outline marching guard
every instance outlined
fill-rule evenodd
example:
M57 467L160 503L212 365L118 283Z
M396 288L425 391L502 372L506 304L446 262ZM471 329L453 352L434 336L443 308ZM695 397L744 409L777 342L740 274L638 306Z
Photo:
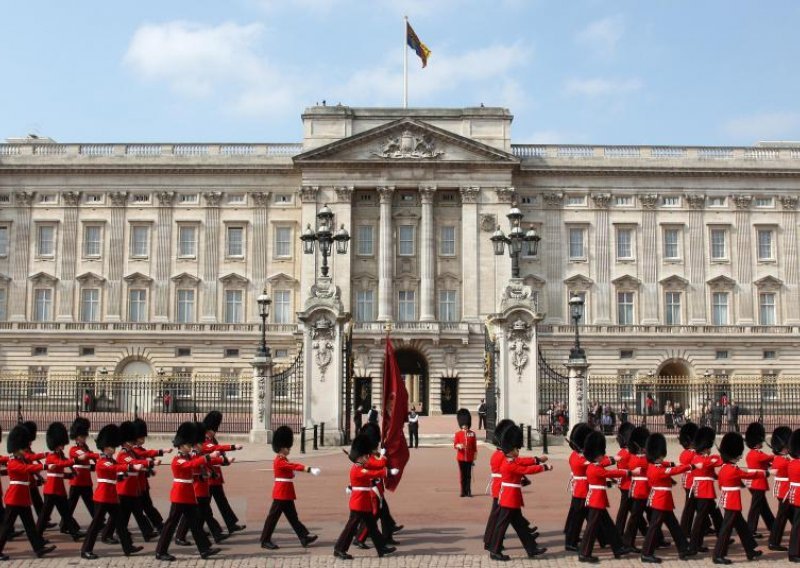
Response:
M472 469L477 455L477 438L475 432L471 430L471 415L468 409L462 408L457 411L457 420L460 430L454 434L454 447L456 450L456 459L459 466L461 497L472 497L471 488Z
M564 531L565 535L565 551L578 552L578 545L582 529L588 513L586 505L586 499L589 489L586 474L587 468L590 462L583 455L585 440L593 430L585 423L578 423L572 429L568 442L572 451L569 458L569 464L571 472L569 487L571 494L570 508L567 515ZM604 535L599 533L597 541L604 547L606 543ZM609 457L600 463L605 466L612 465L612 461Z
M763 520L769 534L772 530L775 519L767 499L769 488L766 476L756 477L745 482L749 489L751 496L751 503L747 518L748 527L755 538L764 538L757 531L759 517ZM768 454L762 450L766 437L766 433L762 424L758 422L753 422L746 428L745 439L746 445L750 449L746 457L746 466L749 471L762 471L766 474L772 466L775 455Z
M681 529L685 535L689 535L691 529L691 525L696 509L696 500L692 491L693 481L693 473L690 471L682 475L682 484L685 494L684 507L681 515L680 522ZM683 448L678 460L681 465L691 465L694 459L696 453L693 446L694 439L698 430L698 426L692 422L688 422L680 428L678 439L680 444Z
M73 461L73 477L69 480L70 486L68 500L71 515L73 515L79 500L82 500L90 516L94 517L93 483L91 473L95 466L95 462L100 459L100 455L90 450L86 440L89 436L90 422L87 418L77 416L69 428L69 437L74 441L74 445L69 448L69 456ZM67 532L62 519L62 532Z
M723 464L720 455L710 455L716 435L714 430L709 427L699 427L693 443L696 454L691 463L700 465L693 473L692 493L696 499L696 513L692 525L690 537L690 544L692 552L705 552L709 550L703 545L705 534L709 527L709 521L713 521L717 534L722 522L722 516L716 506L716 495L714 483L716 476L715 470Z
M631 482L630 477L625 477L620 482L618 486L620 493L620 502L615 521L615 525L619 534L624 531L632 503L630 499L629 493ZM620 449L615 458L618 469L628 469L628 462L631 456L628 445L630 435L634 428L633 424L626 421L619 426L616 439Z
M61 518L62 530L72 536L73 540L77 541L85 536L71 513L64 483L65 475L70 475L75 461L64 456L64 448L69 442L67 427L62 422L55 422L50 424L46 432L46 442L50 452L47 456L45 462L47 469L44 490L44 500L42 510L37 523L37 530L42 536L53 509L57 508ZM69 468L70 473L66 473Z
M32 505L35 512L40 516L43 505L43 499L39 487L44 485L44 481L39 472L31 474L30 484L29 488L31 493ZM46 459L46 453L34 453L31 447L37 437L38 429L36 422L32 421L23 421L22 426L26 428L30 434L29 445L25 452L26 458L29 462L36 462ZM48 522L46 527L50 529L53 525Z
M791 562L800 562L800 428L793 431L789 443L789 453L792 458L787 471L787 475L789 484L789 490L785 498L791 506L792 524L790 535L788 557Z
M779 426L774 429L771 438L771 446L774 456L772 467L775 474L773 482L773 493L779 503L774 523L770 534L768 546L770 550L787 552L788 548L782 544L787 521L793 521L792 513L793 509L791 504L787 498L789 487L788 469L792 459L789 453L792 430L786 426Z
M230 534L239 531L244 530L247 526L238 524L238 518L231 507L225 493L223 472L220 465L213 465L209 485L209 491L217 507ZM212 409L206 416L203 421L206 430L203 448L204 453L220 452L223 458L226 452L243 449L241 445L225 444L219 444L216 437L222 422L223 416L221 412Z
M506 458L504 453L501 448L503 432L509 427L515 424L511 419L502 419L495 427L493 434L493 441L496 448L490 458L490 479L488 488L492 497L492 502L490 514L488 518L484 534L484 549L489 550L492 536L496 523L499 505L498 504L502 475L499 470Z
M154 505L150 493L149 477L155 475L155 469L151 469L139 471L140 499L144 515L157 532L160 532L163 527L163 518L161 514ZM162 457L166 453L171 453L173 449L169 448L154 450L149 450L144 447L145 442L148 435L148 430L146 422L140 418L135 418L133 422L136 430L136 434L137 438L133 447L134 454L140 459L153 459Z
M631 501L631 509L622 539L624 545L637 553L639 549L635 546L637 532L647 533L647 523L646 519L649 508L650 487L647 475L648 459L646 452L646 444L650 434L649 430L644 426L634 427L629 437L628 448L630 453L626 469L631 473L630 478L629 500Z

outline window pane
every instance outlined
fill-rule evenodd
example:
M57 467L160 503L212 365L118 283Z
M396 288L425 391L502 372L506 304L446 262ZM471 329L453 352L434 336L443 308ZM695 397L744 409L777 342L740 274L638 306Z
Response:
M100 306L99 302L100 296L100 289L83 289L81 292L81 321L90 322L94 322L99 321L100 317L99 310Z
M287 290L274 291L274 298L273 302L274 312L274 323L292 323L291 310L291 293Z
M291 228L287 227L276 227L275 254L276 257L291 257Z
M38 227L38 254L41 256L54 256L55 236L55 227L48 225L43 225Z
M243 241L244 229L241 227L228 227L227 232L227 256L232 257L239 257L243 256Z
M669 259L678 258L678 236L679 234L677 229L666 229L664 233L664 257Z
M776 321L775 300L775 293L763 293L759 295L760 301L760 325L774 325Z
M715 325L728 325L728 294L723 292L716 292L712 294L712 323Z
M8 256L9 234L9 228L6 226L2 226L0 229L0 256Z
M131 241L131 256L140 257L144 257L148 256L149 248L148 238L149 228L145 226L135 226L132 228Z
M399 293L398 311L399 309L398 320L403 321L414 321L416 316L415 307L415 291L401 291Z
M101 254L101 234L102 228L99 226L85 226L84 231L84 256L91 257L99 257Z
M447 322L457 321L456 308L456 291L452 290L443 290L439 292L439 320Z
M679 325L681 322L681 317L680 302L681 294L678 292L667 292L665 296L665 323L668 325Z
M617 258L632 258L632 229L619 229L617 232Z
M226 290L225 295L226 300L225 309L225 323L243 323L243 290Z
M357 231L357 254L360 255L370 256L374 254L373 235L373 226L369 225L359 225Z
M401 225L398 230L399 234L398 254L401 256L412 256L414 253L414 227L409 225Z
M711 229L711 257L715 259L722 259L726 258L725 235L725 229Z
M569 258L584 258L584 230L580 228L571 228L569 231Z
M373 321L374 315L373 290L369 290L367 291L360 291L356 292L356 312L355 316L357 321L365 322L368 321Z
M446 256L451 256L455 255L455 226L445 226L441 228L440 235L440 254Z
M136 289L134 290L129 290L129 321L134 322L143 322L147 321L147 309L146 298L147 290Z
M197 255L196 227L181 226L179 230L179 256L184 256L193 257Z
M769 230L758 230L758 259L773 259L772 246L772 240L773 233Z
M4 288L0 288L0 321L5 321L7 318L7 290Z
M620 292L618 295L618 323L621 325L629 325L633 324L633 292Z
M50 321L52 318L52 299L53 289L35 289L34 306L34 320L39 321Z
M177 290L177 311L176 318L178 323L192 323L194 320L195 290Z

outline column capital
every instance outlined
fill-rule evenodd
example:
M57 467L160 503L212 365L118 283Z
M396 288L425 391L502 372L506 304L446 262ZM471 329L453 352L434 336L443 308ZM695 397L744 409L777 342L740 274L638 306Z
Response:
M207 192L203 194L205 201L207 206L212 207L217 207L221 204L222 198L222 192Z
M780 196L780 200L783 210L794 210L797 208L798 200L798 196L794 195L786 195L784 196Z
M609 207L611 200L611 194L607 193L600 193L596 194L592 194L591 197L595 204L596 208L606 209Z
M379 195L380 203L382 204L387 203L391 203L391 200L396 187L392 186L378 186L376 189Z
M334 189L337 198L337 202L342 203L351 203L354 190L354 186L350 185L348 186L335 186Z
M561 192L548 192L543 194L543 198L546 208L561 208L563 205L564 194Z
M271 192L251 192L250 194L254 202L257 207L266 207L269 203L270 198L271 196Z
M638 195L639 202L640 202L643 209L647 209L651 210L656 208L658 201L658 194L642 194Z
M319 190L319 186L315 186L303 185L299 190L301 202L304 203L316 203L317 197Z
M14 197L15 205L19 207L22 206L27 207L31 206L34 200L36 193L28 191L19 191L14 193Z
M419 185L419 191L420 197L422 204L432 204L437 188L435 185Z
M737 210L744 210L749 209L753 199L752 195L731 195L731 198Z
M123 207L126 205L128 198L128 191L116 191L114 192L110 192L108 195L111 202L114 207Z
M163 190L155 192L156 197L159 203L159 207L169 207L173 205L176 195L174 191Z
M69 207L78 207L80 200L81 192L77 191L67 191L62 193L65 205Z
M461 199L463 204L477 204L479 201L481 190L480 186L462 186L460 189Z
M513 203L515 199L516 195L516 189L510 186L508 187L496 187L495 190L499 203Z
M705 205L705 194L691 194L686 196L686 200L689 208L694 209L702 209Z

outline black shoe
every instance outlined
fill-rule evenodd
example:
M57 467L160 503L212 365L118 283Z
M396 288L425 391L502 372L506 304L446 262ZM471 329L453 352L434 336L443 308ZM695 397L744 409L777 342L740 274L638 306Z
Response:
M337 551L339 550L334 550L334 557L339 559L348 560L352 560L353 556L345 552Z
M127 556L130 556L143 550L143 547L141 546L134 545L128 550L123 553Z
M641 554L641 549L635 546L629 546L631 547L626 547L630 550L630 554L631 553Z
M80 531L76 531L78 532L71 533L71 537L75 543L85 538L86 534Z
M240 525L236 524L231 527L229 527L229 533L233 534L232 533L244 530L246 527L246 525Z
M706 546L702 546L698 548L697 547L696 553L705 553L709 552L709 548Z
M732 564L731 560L725 557L716 557L714 558L713 559L713 563L716 564L721 564L725 565Z
M367 542L363 542L356 540L353 543L356 547L363 550L367 550L371 548L370 546L365 543Z
M788 547L782 545L770 544L769 543L768 548L768 549L772 551L779 551L784 552L788 551Z
M200 557L203 559L206 559L221 552L221 548L210 548L205 550L200 553Z
M564 550L570 552L578 552L578 547L574 545L565 545Z
M149 542L153 540L158 540L159 536L160 538L160 533L155 531L142 536L145 542Z
M491 560L500 561L509 561L510 557L509 556L502 553L498 553L490 552L490 558Z
M385 538L385 543L391 545L398 545L399 543L391 537L390 537L386 539Z
M57 548L53 545L47 545L35 551L35 553L38 558L42 558L43 557L47 554L54 551Z
M155 555L156 559L158 560L171 562L176 560L176 557L168 553L158 553L158 551Z
M760 533L755 533L752 535L754 539L763 539L765 535L764 535Z
M215 543L219 544L231 536L228 534L221 533L217 535L213 536Z
M547 550L547 548L545 547L538 547L529 553L528 552L528 557L531 558L544 554Z
M378 556L381 557L394 553L396 550L396 548L392 546L385 546L385 547L379 550L378 551Z
M747 559L750 561L754 560L762 556L763 552L762 550L755 550L748 554L747 555Z
M579 555L578 560L580 561L578 562L589 563L599 563L599 558L595 556L589 556Z
M668 540L665 540L657 544L657 548L662 549L669 548L672 544L672 542Z
M301 546L305 548L307 547L318 539L317 535L310 534L300 539Z
M538 530L537 532L531 533L530 532L530 537L534 540L540 536Z
M105 544L111 545L115 545L119 544L119 540L113 537L108 537L110 538L102 538L101 541Z
M57 523L53 522L49 522L46 524L46 528L49 529L55 528L57 525Z
M279 549L279 546L274 543L271 541L266 541L261 543L261 548L262 548L270 550L274 550Z
M0 553L0 561L6 561L10 560L10 557L7 555L3 553Z
M529 526L528 528L528 532L533 533L538 531L538 526L532 526L534 527Z
M640 558L641 562L646 563L660 563L662 562L661 558L657 557L653 555L642 555Z
M796 563L800 563L800 556L789 556L788 559L791 562Z
M98 556L92 552L91 551L87 551L85 552L81 552L81 558L88 560L94 560L98 558Z
M175 538L174 543L180 546L193 546L193 542L186 540L188 539Z
M693 556L697 553L693 553L690 549L689 551L688 549L683 551L679 551L679 559L682 560L690 560L692 556Z
M401 531L404 527L404 525L395 525L392 529L391 533L396 533Z
M614 554L613 552L615 558L620 558L624 556L633 552L633 548L623 546L623 547L619 549L614 551Z

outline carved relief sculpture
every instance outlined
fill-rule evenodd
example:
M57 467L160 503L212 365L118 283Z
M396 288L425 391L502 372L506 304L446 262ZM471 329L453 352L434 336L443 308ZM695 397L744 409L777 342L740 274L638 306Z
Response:
M686 200L690 209L700 209L704 207L705 203L705 195L701 194L691 194L686 196Z
M793 195L780 196L780 200L783 210L793 210L797 208L798 200L798 196Z
M517 319L510 327L509 340L509 345L511 364L517 374L518 380L520 383L522 379L522 374L529 361L529 355L531 335L530 325L521 319Z
M494 232L497 226L497 218L495 214L480 214L480 227L483 232Z
M325 381L325 376L327 369L332 361L333 355L335 329L332 321L323 316L311 327L312 341L312 347L314 354L314 360L321 374L321 381Z
M392 159L434 159L444 155L444 151L436 149L435 142L432 135L428 134L422 135L418 135L406 129L400 136L388 138L373 154L378 157Z

